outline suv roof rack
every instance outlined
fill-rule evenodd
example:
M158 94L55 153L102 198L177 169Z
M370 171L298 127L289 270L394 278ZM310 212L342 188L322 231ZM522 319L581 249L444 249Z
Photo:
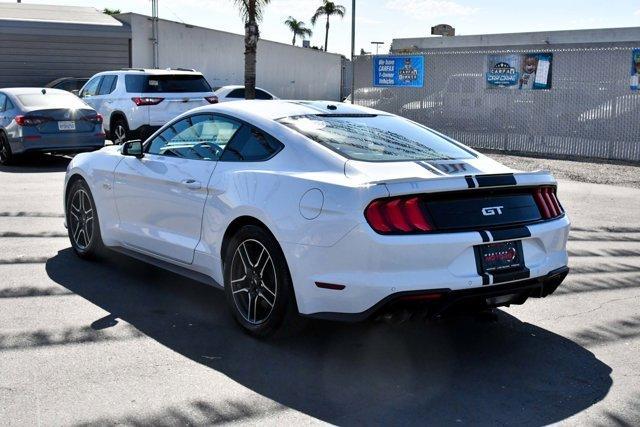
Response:
M145 69L141 68L121 68L122 71L143 71L144 73Z
M177 67L179 68L167 68L167 70L185 71L192 72L196 72L196 70L191 68Z

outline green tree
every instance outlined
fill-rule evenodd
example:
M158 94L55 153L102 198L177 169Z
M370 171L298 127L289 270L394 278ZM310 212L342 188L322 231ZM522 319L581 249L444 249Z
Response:
M284 22L293 34L292 45L295 45L297 36L303 37L312 35L312 29L306 28L306 24L302 21L299 21L294 18L290 16Z
M112 15L119 14L121 13L120 9L116 9L104 8L102 12L108 15Z
M330 25L330 17L335 15L343 18L346 12L346 8L333 2L327 0L323 0L323 4L319 7L311 18L311 22L314 26L316 22L321 16L326 16L326 28L324 50L327 51L328 47L328 37Z
M259 37L259 31L258 22L261 21L264 9L271 0L233 0L238 8L242 17L245 22L245 68L244 72L245 92L245 99L255 99L256 71L256 65L257 45Z

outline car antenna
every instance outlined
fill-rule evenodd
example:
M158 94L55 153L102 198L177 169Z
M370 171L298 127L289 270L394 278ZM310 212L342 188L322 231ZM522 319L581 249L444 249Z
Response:
M327 105L327 109L330 110L337 110L337 106L332 104L328 104L330 105Z
M44 96L46 94L46 90L44 87L41 91Z

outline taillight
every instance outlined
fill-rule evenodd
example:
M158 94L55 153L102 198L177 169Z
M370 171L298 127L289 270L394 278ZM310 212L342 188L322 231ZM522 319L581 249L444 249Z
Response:
M206 100L211 104L215 104L219 102L219 101L218 97L214 95L215 96L211 96L205 97L205 101Z
M421 206L419 198L415 197L402 197L387 199L381 199L371 202L365 210L365 217L372 228L377 232L381 234L397 234L423 232L432 231L434 228L428 219Z
M19 115L14 118L16 123L20 126L36 126L42 124L51 120L51 118L39 116L27 116Z
M164 100L164 98L158 97L134 97L130 99L138 106L156 105L158 104Z
M556 187L542 187L534 189L534 198L539 209L543 219L549 219L561 216L564 212L564 210L560 204L556 194Z
M85 120L95 124L99 124L103 123L103 117L99 114L94 114L96 115L91 115L82 117L82 120Z

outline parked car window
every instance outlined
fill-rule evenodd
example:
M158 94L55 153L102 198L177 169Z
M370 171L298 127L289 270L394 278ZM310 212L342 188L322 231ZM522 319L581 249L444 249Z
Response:
M95 96L96 95L98 91L99 85L102 79L102 76L98 76L91 79L84 88L80 94L81 97L91 96Z
M11 100L7 97L6 100L5 111L10 111L14 109L15 109L15 107Z
M134 93L177 93L200 92L212 92L211 87L202 75L137 75L131 74L125 76L125 84L127 92Z
M199 114L177 121L169 126L151 141L148 147L148 153L197 160L218 160L227 144L242 125L232 120L207 114Z
M115 75L104 75L99 87L97 95L104 95L109 94L112 92L115 87L115 83L117 76Z
M286 126L350 159L366 161L405 161L428 160L449 160L474 158L473 154L440 135L422 126L396 116L382 115L324 115L307 115L284 118L278 121Z
M44 94L37 92L37 93L18 95L17 98L21 104L26 107L59 108L68 108L83 109L90 108L81 99L69 92L60 92L52 93L48 92Z
M227 146L221 158L222 161L263 161L272 157L284 147L279 141L263 132L249 125L245 125Z
M245 97L245 92L244 88L239 88L231 91L227 96L227 98L239 98L244 99Z
M6 111L5 106L7 98L5 94L0 93L0 112L2 112Z
M256 89L256 99L263 100L270 100L274 98L266 92L262 90L258 89Z

